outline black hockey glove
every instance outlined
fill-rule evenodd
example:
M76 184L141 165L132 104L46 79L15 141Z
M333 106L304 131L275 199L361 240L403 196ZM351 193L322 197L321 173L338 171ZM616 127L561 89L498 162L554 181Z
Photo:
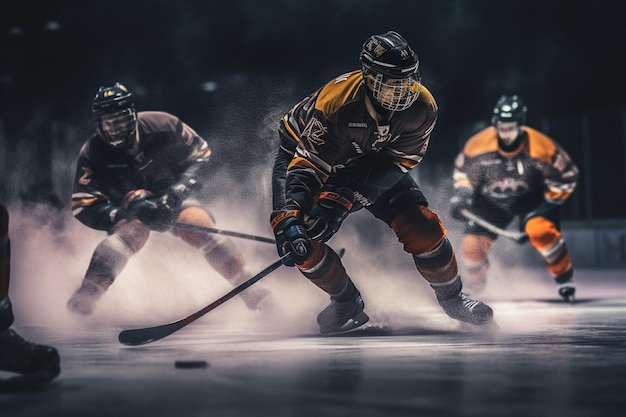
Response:
M131 220L136 219L142 222L152 230L161 232L167 230L171 225L177 216L177 211L172 209L163 203L162 197L155 197L151 192L144 190L136 190L127 194L123 202L122 207L126 213L126 217Z
M168 188L168 190L161 197L161 202L164 206L169 207L171 211L178 212L181 207L183 202L188 196L191 192L192 188L187 185L183 183L178 183Z
M529 219L540 216L545 217L553 221L557 220L559 215L560 205L546 201L544 201L537 207L526 215L524 217L521 226L523 227Z
M453 196L450 200L449 207L450 213L453 218L457 220L463 221L467 221L466 217L460 212L464 209L471 210L473 203L473 190L465 187L460 187L455 190L455 194Z
M293 266L304 263L308 259L312 253L312 246L304 225L299 205L293 202L288 202L285 206L272 212L270 220L273 231L275 236L278 253L281 257L288 253L292 254L282 262L287 266Z
M324 185L320 191L319 197L317 202L311 211L307 223L307 233L311 239L326 242L338 231L343 221L348 215L354 204L354 194L352 190L344 187L336 187L328 185Z

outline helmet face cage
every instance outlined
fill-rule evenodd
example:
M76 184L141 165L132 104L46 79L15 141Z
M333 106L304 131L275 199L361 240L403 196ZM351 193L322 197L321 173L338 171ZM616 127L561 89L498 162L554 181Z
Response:
M100 88L94 99L92 108L94 125L97 133L105 142L111 146L118 148L128 147L132 144L137 128L137 117L131 93L121 83L117 83L111 87L100 87Z
M372 92L373 96L383 108L393 111L401 111L410 107L418 98L421 88L421 79L413 77L398 79L385 78L383 74L367 74L365 77L366 84Z
M100 136L110 145L114 147L126 147L132 143L133 136L136 131L137 120L136 113L131 107L112 113L103 113L98 116L97 125L97 130Z
M373 96L384 109L395 111L405 110L417 100L421 89L421 78L419 72L419 59L402 36L395 32L391 31L384 34L371 36L365 41L360 57L364 79Z

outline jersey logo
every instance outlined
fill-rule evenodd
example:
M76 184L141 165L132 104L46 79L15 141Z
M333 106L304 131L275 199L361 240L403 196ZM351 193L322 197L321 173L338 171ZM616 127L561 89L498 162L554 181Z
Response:
M525 181L511 178L504 178L482 187L485 193L495 199L503 199L521 195L525 193L529 189L529 185Z
M321 145L325 143L325 141L322 137L328 130L317 118L313 117L307 125L302 133L302 138L307 138L313 143L317 145Z
M79 184L83 185L87 185L91 182L90 177L92 173L93 172L89 169L84 167L82 167L82 172L83 172L79 179Z

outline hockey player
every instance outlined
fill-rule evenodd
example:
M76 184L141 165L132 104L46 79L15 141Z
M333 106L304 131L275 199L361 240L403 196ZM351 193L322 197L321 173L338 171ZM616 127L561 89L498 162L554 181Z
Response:
M520 221L520 230L525 232L532 247L538 252L558 286L558 292L565 300L573 301L575 293L572 264L566 243L560 230L561 206L569 198L577 184L578 168L561 146L544 134L526 125L527 108L520 97L503 95L497 102L494 108L490 126L470 137L455 160L453 176L454 182L454 193L450 203L451 215L457 219L467 221L462 213L463 208L488 220L494 225L503 228L510 224L517 216ZM488 269L488 254L498 235L469 221L465 227L465 233L461 246L465 277L472 291L478 291L485 286Z
M10 242L8 234L9 214L6 208L0 203L0 370L19 374L21 375L0 381L0 391L6 390L35 388L46 384L55 378L60 374L60 358L58 352L55 348L26 341L11 327L14 321L12 306L9 296L10 270Z
M368 321L361 295L346 272L338 255L325 243L337 231L348 213L364 208L394 231L405 249L413 258L418 271L430 283L443 310L452 318L481 326L491 321L493 313L490 307L481 302L468 299L461 291L462 286L453 249L438 215L428 208L427 200L408 172L422 160L437 118L438 108L433 96L422 84L418 69L419 59L404 38L395 31L370 36L364 43L360 57L362 68L339 76L296 104L281 120L279 128L280 145L273 170L273 208L271 222L280 255L291 253L284 264L296 267L307 279L330 295L330 304L316 317L322 334L346 331L360 326Z
M203 231L173 227L176 222L212 228L216 222L194 197L204 181L211 151L206 141L190 127L173 115L163 112L136 112L132 95L124 85L117 83L110 87L100 87L93 101L93 117L96 133L86 141L79 153L72 200L73 215L89 228L106 231L108 235L96 248L81 285L69 299L67 306L70 311L83 315L92 314L96 302L113 283L131 257L145 245L151 231L162 232L169 231L202 252L210 265L234 286L251 276L243 256L230 239ZM240 296L250 309L258 309L262 300L269 302L269 291L259 286L247 289Z

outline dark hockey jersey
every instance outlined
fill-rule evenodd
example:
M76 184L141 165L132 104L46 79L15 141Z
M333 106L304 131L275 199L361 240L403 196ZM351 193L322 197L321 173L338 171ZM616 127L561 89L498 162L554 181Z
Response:
M520 150L510 153L504 153L498 146L496 129L490 126L477 133L468 140L456 159L453 173L454 187L467 187L495 206L511 214L517 214L531 210L543 201L561 205L572 193L576 187L578 176L578 168L561 146L544 134L527 126L523 127L524 136Z
M410 108L394 113L388 125L379 125L367 109L365 88L361 71L357 70L337 77L295 105L281 121L281 148L295 154L288 167L286 198L297 201L306 209L311 203L310 199L332 173L371 158L384 158L405 172L420 163L427 149L431 133L436 123L438 112L437 104L428 89L422 86L419 98Z
M138 148L131 154L126 150L114 148L108 145L96 135L89 138L80 150L74 184L72 199L73 214L83 223L94 228L104 230L108 228L113 220L110 216L128 192L137 189L144 189L158 195L180 180L181 175L193 164L201 163L209 158L211 151L206 141L197 134L194 130L174 116L164 112L139 112L137 116L138 120Z

